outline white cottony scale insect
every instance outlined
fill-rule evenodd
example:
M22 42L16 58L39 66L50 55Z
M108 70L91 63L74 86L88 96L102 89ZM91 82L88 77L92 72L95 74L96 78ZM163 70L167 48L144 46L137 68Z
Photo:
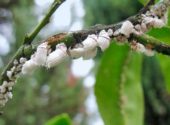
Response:
M17 59L15 59L13 63L15 65L19 64L18 63Z
M82 42L83 46L83 47L85 50L86 51L92 50L93 49L97 47L97 36L93 34L94 35L88 35L88 37Z
M133 34L134 26L131 22L127 20L128 21L123 22L123 23L120 29L119 30L120 33L125 35L126 37L130 37L129 36L132 32Z
M82 44L77 44L74 46L75 47L71 49L71 48L68 50L71 57L74 58L80 58L82 55L83 57L83 55L85 51L85 49L84 49Z
M59 44L57 45L55 50L51 53L49 55L47 58L47 60L46 64L47 68L50 68L55 66L65 60L68 56L67 52L67 48L64 43Z
M146 46L142 45L144 44L138 43L135 41L134 40L131 44L131 49L141 53L143 53L147 56L154 56L155 52L152 50L144 47Z
M142 32L146 32L147 31L147 27L145 23L141 23L141 30Z
M8 87L13 87L15 83L14 81L10 81L12 82L8 82L7 87L10 88Z
M21 57L19 61L22 65L24 63L28 60L26 58L22 57Z
M150 17L144 16L143 23L146 23L144 24L152 26L156 28L160 28L164 26L165 24L164 20L163 19L159 19L156 17Z
M112 29L108 29L107 33L108 33L109 36L112 36L113 34L113 30Z
M154 22L154 18L152 17L150 17L143 15L144 19L143 17L143 23L148 24L150 23L151 24L155 23Z
M84 52L83 59L86 60L90 59L95 57L97 53L97 48L93 48L95 49L89 50Z
M165 26L165 22L161 19L155 18L154 23L154 27L157 28L163 28L161 27Z
M7 98L12 99L13 96L12 92L7 92L6 95L7 93Z
M8 87L8 82L7 81L3 81L2 87L3 86L4 87Z
M134 26L137 31L140 31L141 29L141 28L140 24L138 24Z
M22 69L22 73L25 74L29 74L33 72L38 65L33 61L35 60L29 59L31 60L26 61L23 66Z
M38 46L34 56L33 57L34 62L38 65L40 65L44 66L46 62L47 58L48 50L49 50L48 45L46 42L44 43L43 43Z
M12 91L12 87L8 87L8 90L11 91Z
M13 66L10 71L13 72L15 72L16 68L16 66Z
M143 53L147 50L146 49L144 45L140 43L138 43L135 41L133 41L131 45L131 49L132 49L138 52Z
M12 71L7 71L7 76L10 80L12 77Z
M0 93L4 93L6 90L6 88L5 87L1 85L0 88Z
M83 59L88 59L92 58L96 56L98 43L97 40L97 36L93 34L92 35L88 35L88 37L82 42L84 50L84 52L82 56L83 56Z
M97 39L98 46L100 47L102 51L103 51L109 47L110 43L110 38L108 33L104 30L102 30L99 34L98 38Z
M145 49L147 50L143 53L147 56L154 56L155 54L155 52L154 51L150 49Z

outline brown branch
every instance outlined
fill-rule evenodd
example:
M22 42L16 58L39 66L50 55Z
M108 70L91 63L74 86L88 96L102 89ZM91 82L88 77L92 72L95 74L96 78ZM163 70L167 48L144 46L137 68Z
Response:
M138 35L133 35L133 39L134 39L138 42L144 45L145 47L155 51L162 54L170 56L170 45L165 44L164 42L160 41L159 40L147 35L137 36Z
M55 45L59 43L64 42L67 46L68 48L73 46L77 43L81 43L88 35L92 34L96 34L102 30L106 30L111 29L114 31L120 27L122 25L120 24L116 24L114 25L101 25L93 27L87 30L82 30L70 33L66 33L62 34L61 33L50 37L46 40L45 41L49 43L49 45L55 48ZM155 51L162 54L170 56L170 45L165 44L165 43L154 38L150 36L146 35L138 36L133 34L129 39L130 44L133 38L133 40L135 40L140 43L144 45L145 47ZM110 37L113 39L114 39L114 36Z
M145 13L151 8L149 7L155 4L155 0L150 0L147 4L147 5L143 7L140 11L140 14Z

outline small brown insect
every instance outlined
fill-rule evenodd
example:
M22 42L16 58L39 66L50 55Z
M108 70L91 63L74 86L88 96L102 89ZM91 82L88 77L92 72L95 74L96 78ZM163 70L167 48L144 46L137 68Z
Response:
M48 45L51 45L57 42L62 40L63 39L64 39L67 34L68 33L60 33L55 35L51 37L50 37L45 41L48 42Z

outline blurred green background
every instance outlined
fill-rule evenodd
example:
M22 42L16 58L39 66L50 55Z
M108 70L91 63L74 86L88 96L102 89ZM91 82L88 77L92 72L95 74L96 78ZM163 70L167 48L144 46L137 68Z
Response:
M127 46L118 46L114 44L103 54L100 51L94 60L95 64L89 74L95 74L97 79L96 81L95 90L96 100L102 117L106 125L143 125L170 125L170 105L169 101L170 81L169 77L170 61L169 57L160 55L150 58L131 52ZM86 101L90 95L90 92L93 92L93 86L87 87L83 82L88 75L84 75L84 77L79 77L75 75L72 69L73 63L69 60L52 69L39 68L31 76L23 76L18 79L13 91L13 99L9 101L7 105L2 109L4 113L0 117L0 125L42 125L51 118L63 113L67 113L72 121L74 125L95 125L92 118L92 122L88 120L91 115L85 105ZM66 0L65 8L60 8L52 18L50 24L45 27L35 39L35 43L44 39L51 35L64 31L71 31L91 26L97 24L112 24L123 20L130 16L135 14L142 8L142 4L136 0ZM45 2L40 0L0 0L0 42L2 40L8 42L6 46L7 51L0 51L0 71L10 59L21 43L26 33L30 32L38 23L46 12L52 1L50 0ZM158 35L160 31L153 31L149 34L157 38L156 32ZM170 38L165 39L160 35L159 39L168 42ZM125 81L122 80L121 73L125 77ZM96 125L103 125L103 121L99 123L96 123ZM167 33L160 32L163 36ZM130 68L124 67L125 63ZM2 41L0 46L3 49ZM65 23L60 25L62 21ZM100 118L100 114L96 116ZM124 113L122 115L122 109ZM64 20L57 22L62 19ZM130 62L127 61L129 58ZM67 125L67 123L62 124Z

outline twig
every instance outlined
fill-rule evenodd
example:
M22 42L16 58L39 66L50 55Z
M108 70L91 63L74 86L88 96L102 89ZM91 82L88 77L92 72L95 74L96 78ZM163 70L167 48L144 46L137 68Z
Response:
M146 47L148 47L148 48L153 50L159 53L163 53L162 54L170 56L170 45L165 44L164 42L160 41L159 40L147 35L137 36L138 35L133 35L133 38L137 40L138 42L142 44Z
M61 34L61 33L50 37L46 40L45 40L50 46L55 47L56 44L63 42L68 46L66 47L71 47L75 45L73 44L80 43L90 34L94 34L97 33L102 30L106 30L111 29L114 31L119 27L121 26L120 24L116 24L114 25L100 25L94 28L93 27L87 30L81 30L79 31L66 34L67 33ZM155 38L152 37L144 34L145 35L140 36L138 35L134 35L134 33L131 37L132 39L129 39L129 42L133 41L131 40L133 39L147 47L150 49L162 54L170 56L170 45L165 44L163 41L160 41ZM113 36L112 38L114 38Z
M44 26L49 23L50 18L55 11L65 0L55 0L51 7L45 16L42 20L35 28L32 32L26 35L24 40L24 44L31 44L31 43L33 40Z
M32 32L25 36L24 40L23 45L20 46L20 47L13 57L4 69L2 73L1 74L0 82L2 83L3 80L6 79L7 75L6 77L6 71L12 67L13 65L13 61L16 59L18 59L23 56L24 57L28 57L34 52L35 48L30 45L31 44L33 40L43 27L49 22L50 18L55 11L65 0L55 0L47 13L40 23L38 24Z
M147 5L143 7L140 11L141 15L143 13L146 13L147 10L149 10L150 6L155 4L155 0L150 0L147 4Z

